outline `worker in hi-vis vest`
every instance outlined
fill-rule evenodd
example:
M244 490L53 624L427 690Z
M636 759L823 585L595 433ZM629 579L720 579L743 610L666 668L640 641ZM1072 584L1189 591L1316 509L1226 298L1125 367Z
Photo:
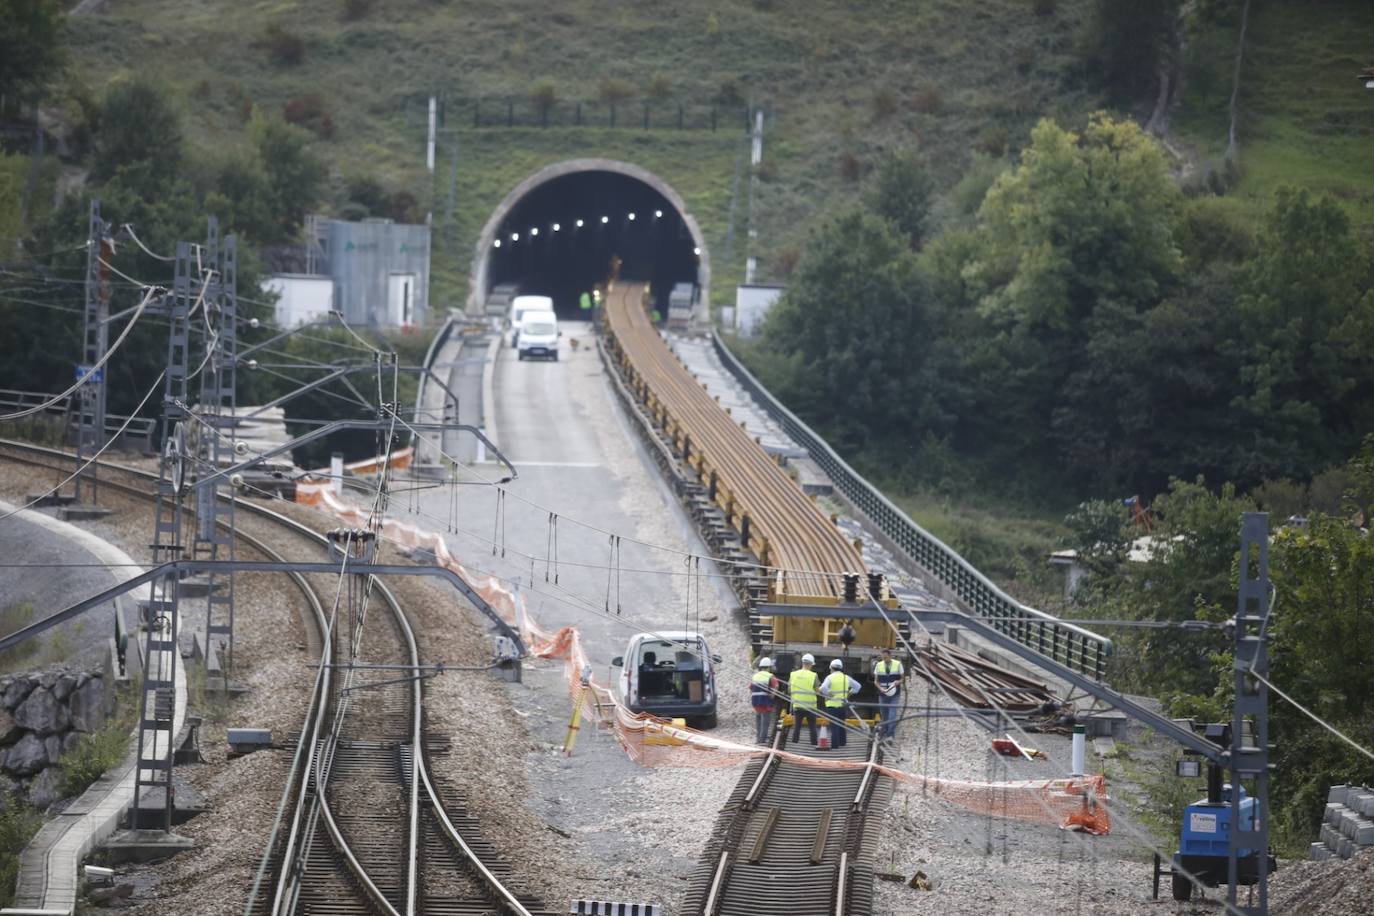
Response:
M901 698L902 683L905 673L901 661L894 659L891 648L884 648L881 653L881 659L875 664L874 679L879 695L879 708L881 719L881 736L889 739L894 738Z
M758 660L758 669L753 675L751 685L751 703L756 715L756 739L758 744L769 744L776 719L776 698L780 683L772 673L773 662L769 657L765 656Z
M789 679L789 692L794 722L793 742L799 741L802 721L807 719L811 746L817 745L817 728L818 678L813 669L815 658L809 652L802 656L802 668L791 672Z
M843 748L847 742L847 728L845 721L850 718L849 697L860 689L857 680L846 675L843 671L843 662L839 659L834 659L830 665L831 672L820 686L820 693L824 698L824 713L831 722L832 748Z

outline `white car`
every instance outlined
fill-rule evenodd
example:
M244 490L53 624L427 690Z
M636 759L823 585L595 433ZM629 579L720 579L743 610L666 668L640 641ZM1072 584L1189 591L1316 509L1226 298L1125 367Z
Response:
M554 304L552 298L538 295L524 295L515 297L511 302L509 314L509 322L512 330L511 347L517 347L522 323L526 314L533 313L554 312Z
M558 329L556 315L551 311L546 312L526 312L522 318L517 345L518 359L523 360L527 358L540 357L558 361L558 343L561 333Z

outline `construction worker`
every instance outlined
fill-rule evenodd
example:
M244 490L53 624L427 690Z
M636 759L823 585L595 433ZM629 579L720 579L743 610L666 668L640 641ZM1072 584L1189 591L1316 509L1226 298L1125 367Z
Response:
M881 720L881 737L890 739L895 738L895 732L901 698L902 683L905 673L902 663L894 658L891 648L883 648L881 654L881 659L875 664L874 679L879 695L879 708Z
M756 739L758 744L769 744L776 720L776 704L775 700L779 687L779 683L772 673L773 664L771 659L766 656L759 659L758 670L753 674L751 686L751 702L756 715Z
M834 659L830 665L831 672L821 685L820 692L823 697L826 717L831 720L832 746L837 749L845 746L847 742L847 734L846 719L850 716L849 697L860 689L857 680L846 675L843 671L843 662L839 659Z
M802 668L792 671L789 677L789 692L794 722L793 742L799 741L802 720L806 719L809 725L810 742L813 747L817 744L817 728L818 678L813 669L815 658L809 653L802 655Z

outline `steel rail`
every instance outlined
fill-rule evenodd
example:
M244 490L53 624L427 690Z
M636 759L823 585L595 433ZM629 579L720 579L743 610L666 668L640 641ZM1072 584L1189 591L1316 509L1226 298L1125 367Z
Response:
M321 762L316 752L321 724L328 709L328 689L332 659L331 625L320 623L322 645L321 666L315 685L317 690L323 686L324 695L312 691L311 704L307 709L306 722L311 722L311 712L315 712L313 728L303 729L283 793L283 799L245 910L250 913L266 865L270 861L273 841L279 833L284 806L294 783L300 784L288 847L281 858L285 866L275 893L271 912L273 916L294 911L294 893L287 899L288 886L287 877L298 884L303 871L289 866L291 852L298 841L303 803L308 783L299 781L314 769L318 779ZM368 894L392 916L398 916L356 857L338 829L324 793L318 795L328 832L349 868ZM310 540L327 545L327 539L300 523L264 507L245 503L241 508L272 521ZM0 447L63 458L69 457L60 450L9 440L0 440ZM317 622L323 621L324 613L317 596L300 573L287 572L305 593L317 615ZM147 480L156 480L158 476L142 469L101 461L104 468ZM110 480L107 486L145 500L154 499L153 493ZM281 555L250 536L236 531L236 536L281 561ZM61 470L45 463L5 455L5 459L54 470ZM310 740L309 751L303 754L307 736Z
M721 408L671 352L638 303L644 286L623 283L614 285L607 297L606 323L621 364L631 376L631 388L647 401L650 414L687 453L686 460L706 478L712 471L724 492L716 497L740 529L748 521L750 548L767 556L765 562L803 572L787 573L786 586L790 594L835 598L841 593L841 575L864 572L864 564L857 549L812 502L795 482Z
M407 913L414 914L418 890L419 836L419 793L421 784L446 837L462 854L508 912L517 916L534 915L483 861L453 823L430 776L423 755L423 686L419 678L412 682L411 726L412 756L407 875ZM328 688L332 666L332 624L327 621L318 597L300 573L288 573L307 596L319 626L322 644L321 662L306 722L314 711L314 728L303 729L290 772L296 773L308 745L307 767L302 772L315 771L317 785L324 785L323 772L328 754L318 754L319 731L328 709ZM390 916L400 916L368 874L340 830L323 790L317 795L327 831L337 850L366 892ZM412 666L419 666L419 653L414 631L396 596L384 583L374 577L372 582L392 614L404 639ZM292 912L299 889L286 886L289 873L297 886L303 870L289 867L289 855L282 854L283 876L277 884L272 913ZM267 508L244 502L243 509L271 520L316 543L327 546L327 539L303 524ZM245 911L250 912L265 869L271 858L273 840L279 833L292 783L297 779L288 778L271 836ZM293 817L287 853L300 839L306 785L302 783ZM2 439L0 446L60 458L70 457L59 450ZM156 475L140 469L102 461L104 467L145 479L156 479ZM147 500L152 495L134 487L112 482L114 488ZM252 537L238 532L238 536L267 555L280 556ZM55 470L54 466L5 455L9 459Z

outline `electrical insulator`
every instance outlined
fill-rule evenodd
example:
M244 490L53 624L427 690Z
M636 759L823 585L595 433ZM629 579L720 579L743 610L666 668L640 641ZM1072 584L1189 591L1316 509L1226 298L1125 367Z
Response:
M857 604L859 600L859 588L860 576L856 573L846 573L844 576L843 599L845 603L852 604Z
M868 591L872 598L877 601L882 601L885 597L885 578L883 574L870 572L868 575Z

